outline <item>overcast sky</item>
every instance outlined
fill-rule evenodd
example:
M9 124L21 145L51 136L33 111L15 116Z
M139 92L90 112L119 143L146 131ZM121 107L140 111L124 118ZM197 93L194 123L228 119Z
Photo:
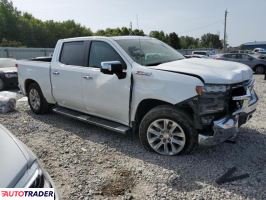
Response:
M139 28L144 30L147 35L152 30L162 30L166 32L176 32L180 35L187 35L195 37L199 37L203 34L209 32L219 34L222 39L223 35L224 12L227 7L228 11L228 41L230 46L236 46L249 41L266 41L266 28L265 24L266 16L266 0L12 0L14 4L19 10L29 12L39 19L46 20L50 19L60 21L72 19L81 24L91 28L92 31L109 27L115 28L116 27L129 26L131 20L133 24L133 28L137 28L137 14L139 21Z

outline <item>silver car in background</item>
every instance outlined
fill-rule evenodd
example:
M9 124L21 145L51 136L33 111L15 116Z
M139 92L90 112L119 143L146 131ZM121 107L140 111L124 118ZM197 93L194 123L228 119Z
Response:
M9 131L5 127L0 124L0 161L1 159L0 168L0 188L55 188L55 199L59 199L59 196L50 177L46 171L42 168L38 161L36 156L20 141Z
M244 53L226 53L224 54L220 54L216 55L215 59L231 61L242 63L247 65L251 68L252 68L255 73L260 74L264 74L266 69L266 59L264 55L258 54L254 54L252 55Z

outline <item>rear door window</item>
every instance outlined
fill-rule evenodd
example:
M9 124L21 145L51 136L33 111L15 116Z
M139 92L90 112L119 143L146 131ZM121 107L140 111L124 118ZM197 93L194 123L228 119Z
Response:
M85 46L83 41L76 41L74 42L67 42L63 44L59 61L64 64L68 65L81 66L85 66L84 57Z

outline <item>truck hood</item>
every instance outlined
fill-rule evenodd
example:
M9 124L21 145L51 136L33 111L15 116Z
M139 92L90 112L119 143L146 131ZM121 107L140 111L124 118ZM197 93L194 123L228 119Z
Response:
M176 61L165 63L151 68L155 69L174 72L188 74L201 77L205 83L214 84L232 84L242 82L251 79L253 75L253 71L246 65L234 62L224 61L211 59L192 58L188 59L184 59Z
M7 73L12 73L17 72L17 68L15 67L2 67L4 68L0 68L0 72Z
M18 140L6 129L1 125L0 126L0 162L1 160L0 169L0 188L13 187L16 185L16 184L24 174L29 167L34 161L36 159L22 143Z

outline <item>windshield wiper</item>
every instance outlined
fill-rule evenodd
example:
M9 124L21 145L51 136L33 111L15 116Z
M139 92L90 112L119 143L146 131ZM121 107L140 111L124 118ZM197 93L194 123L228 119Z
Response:
M166 63L175 61L185 59L183 58L179 58L181 59L172 60L164 62L160 62L148 64L144 65L146 66L155 66Z

